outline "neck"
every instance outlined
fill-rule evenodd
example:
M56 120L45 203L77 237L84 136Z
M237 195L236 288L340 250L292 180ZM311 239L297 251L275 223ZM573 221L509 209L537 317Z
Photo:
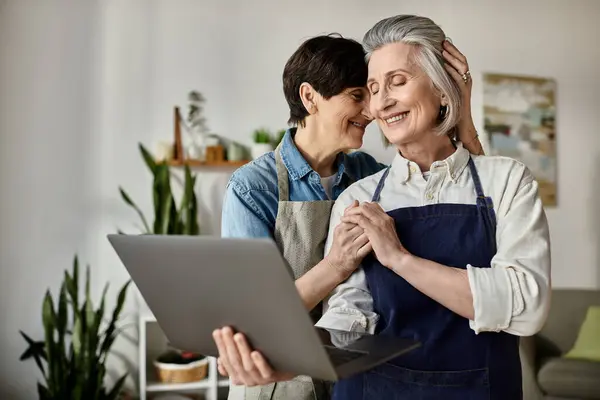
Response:
M327 134L321 131L314 126L309 125L307 120L307 124L303 127L299 126L294 137L294 141L299 151L314 171L315 171L322 177L332 176L336 171L335 161L340 149L331 144L326 142Z
M423 172L428 171L433 162L445 159L455 152L455 149L450 139L447 135L443 135L439 136L433 132L431 132L423 137L421 140L396 146L398 150L403 157L411 161L416 163Z

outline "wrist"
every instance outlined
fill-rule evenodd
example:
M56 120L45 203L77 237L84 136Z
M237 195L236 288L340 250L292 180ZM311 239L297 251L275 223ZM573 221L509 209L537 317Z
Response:
M414 256L407 252L400 249L394 255L391 259L388 268L389 268L399 275L401 275L405 271L411 260Z
M335 279L338 284L346 280L351 274L343 265L343 264L328 255L324 257L325 266L328 271L328 275L332 275L332 271Z

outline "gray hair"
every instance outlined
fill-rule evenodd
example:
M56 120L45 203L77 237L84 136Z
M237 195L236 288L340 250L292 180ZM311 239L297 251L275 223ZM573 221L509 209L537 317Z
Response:
M414 61L431 80L435 89L447 99L448 105L445 117L436 128L438 134L449 134L458 123L462 105L460 88L444 67L445 62L442 55L443 43L446 38L444 31L429 18L413 15L399 15L384 19L378 22L364 35L363 46L366 52L366 59L368 63L373 52L386 45L401 42L415 46Z

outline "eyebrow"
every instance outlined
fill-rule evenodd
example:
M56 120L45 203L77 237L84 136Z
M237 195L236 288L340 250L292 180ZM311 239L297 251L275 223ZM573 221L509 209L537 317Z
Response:
M402 68L400 68L390 71L388 71L385 75L386 78L398 72L402 72L408 75L411 75L411 72L406 70ZM374 82L375 80L374 78L370 78L367 80L367 84Z

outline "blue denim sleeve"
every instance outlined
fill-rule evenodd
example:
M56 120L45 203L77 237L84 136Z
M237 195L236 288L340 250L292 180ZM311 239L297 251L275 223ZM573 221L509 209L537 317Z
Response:
M273 228L268 220L265 212L260 209L252 196L252 192L248 190L243 190L233 181L228 184L225 195L222 212L221 237L244 238L273 237Z

